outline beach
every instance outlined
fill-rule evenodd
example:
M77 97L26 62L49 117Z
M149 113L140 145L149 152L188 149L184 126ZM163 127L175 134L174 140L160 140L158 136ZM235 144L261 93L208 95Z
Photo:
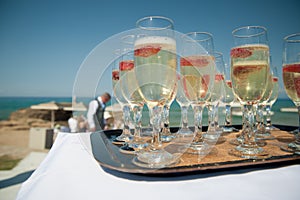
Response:
M7 165L2 164L7 161L15 161L14 164L15 164L22 159L27 156L30 152L35 151L48 151L47 149L35 148L30 147L30 129L35 128L51 129L51 110L34 110L30 108L30 106L49 101L50 99L47 98L9 98L0 98L0 110L1 114L0 127L0 165L2 170L4 169L10 168L11 164ZM56 111L55 116L57 120L55 123L62 125L67 126L67 119L71 116L71 112ZM53 101L58 99L51 99ZM60 99L61 101L66 99Z

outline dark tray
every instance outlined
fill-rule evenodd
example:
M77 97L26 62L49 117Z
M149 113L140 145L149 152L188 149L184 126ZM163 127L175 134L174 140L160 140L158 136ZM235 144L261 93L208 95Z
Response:
M91 141L92 151L95 158L100 164L102 166L106 168L122 172L139 174L150 175L156 175L185 174L199 172L205 173L213 171L228 170L240 168L270 168L300 163L300 156L285 152L277 150L282 142L279 140L271 140L269 149L276 148L277 153L269 158L263 160L241 159L236 160L229 157L227 160L208 162L204 161L202 162L189 164L185 165L184 163L170 167L158 169L144 168L135 165L131 162L135 156L131 154L124 154L119 151L120 146L112 143L112 140L121 134L121 130L109 130L107 131L93 132L90 137ZM275 133L278 138L283 134L288 135L287 131L295 130L297 127L290 126L274 125L282 131ZM226 146L218 147L223 149L228 147L234 148L234 146L227 144L222 144ZM172 128L170 132L176 132L177 128ZM232 133L229 138L237 137L232 135L238 133ZM241 126L235 126L236 128L241 129ZM203 130L207 129L205 126ZM230 149L224 149L227 151Z

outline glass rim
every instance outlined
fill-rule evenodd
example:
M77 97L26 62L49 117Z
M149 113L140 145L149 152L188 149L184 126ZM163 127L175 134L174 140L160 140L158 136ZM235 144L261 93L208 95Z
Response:
M167 17L161 16L147 16L142 18L138 20L137 19L136 26L137 28L144 29L153 30L157 30L172 29L174 26L174 21L171 19ZM169 22L170 24L168 26L162 27L147 27L139 25L142 21L144 21L148 19L152 19L151 20L154 18L155 19L162 19Z
M134 44L134 41L136 36L132 34L130 35L126 35L122 37L121 38L121 42L125 44ZM127 39L134 39L132 41L128 41Z
M216 58L217 57L223 56L223 53L219 51L214 51L213 54ZM215 56L216 55L218 56Z
M295 42L300 42L300 32L299 33L295 33L288 35L284 37L284 41L292 43ZM293 37L297 37L298 35L299 38L296 39L292 39Z
M183 35L183 38L187 39L187 41L194 41L201 42L206 41L212 39L213 39L213 35L211 33L207 32L202 32L196 31L194 32L189 32ZM209 36L208 37L204 39L195 39L192 37L190 36L195 35L197 34L201 34Z
M267 29L263 26L245 26L237 28L232 31L232 35L235 37L243 38L247 38L251 37L258 36L265 34L267 31ZM243 34L237 34L237 32L242 30L245 29L254 29L254 28L258 30L263 30L258 33L255 33L247 35Z

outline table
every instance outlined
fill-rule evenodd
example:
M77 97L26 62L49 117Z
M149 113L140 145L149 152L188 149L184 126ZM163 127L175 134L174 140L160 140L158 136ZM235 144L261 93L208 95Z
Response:
M54 144L45 159L35 171L28 180L23 183L17 197L17 200L64 199L80 200L85 199L111 199L115 200L126 199L136 199L140 198L144 200L163 199L187 199L191 200L196 199L252 199L290 199L300 199L300 193L296 190L299 188L300 176L300 165L293 165L271 169L262 169L258 170L248 169L243 169L231 171L225 171L209 173L191 174L183 176L163 177L155 177L124 173L103 168L99 164L94 158L91 151L90 140L90 133L59 133Z

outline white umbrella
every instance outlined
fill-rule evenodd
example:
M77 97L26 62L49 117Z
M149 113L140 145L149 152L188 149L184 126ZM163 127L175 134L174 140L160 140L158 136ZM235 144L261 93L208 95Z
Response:
M70 106L65 106L64 105L63 110L68 111L86 111L87 109L87 107L81 102L77 103L74 103Z
M51 112L51 128L54 128L55 114L55 110L58 110L62 108L59 105L53 101L52 102L37 104L39 105L33 105L29 108L33 109L46 110L50 110Z

